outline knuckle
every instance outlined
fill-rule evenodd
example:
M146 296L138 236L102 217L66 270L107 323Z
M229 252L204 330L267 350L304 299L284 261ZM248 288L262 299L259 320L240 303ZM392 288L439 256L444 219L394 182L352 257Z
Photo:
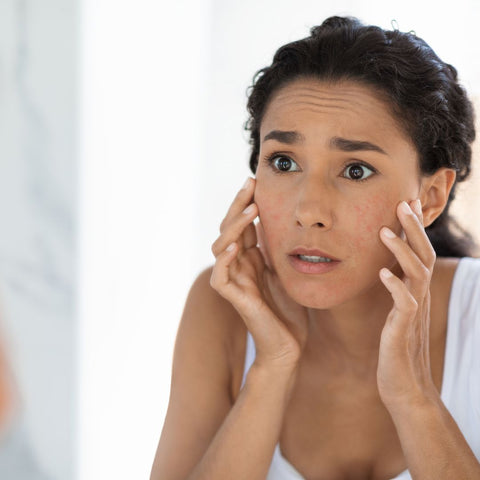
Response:
M427 266L422 264L419 268L418 271L418 276L421 281L428 281L428 280L430 277L430 270Z
M218 244L219 240L218 239L212 244L211 249L211 250L216 258L219 252Z
M412 315L416 313L418 309L418 302L411 296L409 296L405 306L405 309L406 313Z
M218 291L221 289L221 285L218 273L216 270L216 266L215 266L210 277L210 285L214 290Z
M433 247L431 247L428 256L427 260L429 268L433 268L437 258L437 255Z
M213 289L217 290L217 280L215 274L216 273L212 273L212 274L210 278L210 282L209 280L210 285Z

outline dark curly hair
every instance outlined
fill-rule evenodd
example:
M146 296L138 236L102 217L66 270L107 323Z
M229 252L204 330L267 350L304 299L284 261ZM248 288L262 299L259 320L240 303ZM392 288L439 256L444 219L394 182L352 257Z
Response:
M439 58L426 42L412 33L404 33L397 30L388 31L378 27L363 25L357 18L333 16L310 30L310 36L283 46L275 53L272 64L258 71L253 78L253 84L249 87L247 108L250 115L244 127L250 134L251 154L249 163L252 173L256 172L260 147L260 125L272 94L288 83L300 78L314 78L324 81L352 80L373 88L387 100L402 127L412 140L419 154L421 173L429 176L442 167L454 169L457 173L456 181L451 191L446 207L442 213L426 230L437 255L459 257L472 255L475 245L472 239L449 214L449 207L455 195L456 184L467 179L471 168L471 144L475 137L473 107L463 88L458 82L456 69Z

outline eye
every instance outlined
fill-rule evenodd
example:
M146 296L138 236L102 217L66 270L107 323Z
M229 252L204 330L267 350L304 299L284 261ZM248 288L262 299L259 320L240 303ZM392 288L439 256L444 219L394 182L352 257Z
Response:
M373 167L369 167L363 164L359 163L355 163L347 166L344 171L343 175L344 177L352 180L357 181L365 180L377 171Z
M299 171L298 164L290 158L284 155L275 154L271 156L266 158L267 163L273 168L276 173L285 172ZM292 170L291 168L295 166L297 167Z

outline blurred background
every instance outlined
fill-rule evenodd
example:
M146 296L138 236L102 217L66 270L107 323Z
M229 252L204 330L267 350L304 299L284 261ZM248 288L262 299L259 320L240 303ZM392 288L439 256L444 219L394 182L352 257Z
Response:
M0 479L82 480L148 478L168 402L172 355L176 331L188 290L197 274L214 262L210 249L229 204L247 176L248 142L244 131L246 92L255 71L269 63L279 45L308 35L309 28L333 14L358 16L363 22L415 32L426 40L444 60L454 65L480 112L480 43L476 37L480 0L459 0L453 5L434 2L331 1L231 0L179 0L170 3L146 0L0 0ZM480 240L480 173L475 164L471 181L460 188L454 210L460 221ZM480 162L477 142L474 160Z

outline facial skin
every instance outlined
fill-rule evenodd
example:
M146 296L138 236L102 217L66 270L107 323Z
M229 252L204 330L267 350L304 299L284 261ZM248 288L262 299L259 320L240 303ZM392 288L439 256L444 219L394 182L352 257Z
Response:
M383 266L398 272L395 258L380 240L379 232L383 225L401 235L400 223L396 215L397 204L403 200L408 202L419 197L423 180L418 167L418 156L414 145L395 120L387 104L370 89L355 82L326 83L310 79L301 79L293 82L276 92L267 107L260 129L260 148L255 195L267 255L288 294L298 303L314 309L328 309L348 305L353 308L360 302L367 303L374 301L379 294L388 298L377 274ZM306 274L295 271L288 259L288 254L297 246L318 249L341 261L332 271L320 274ZM301 138L264 138L273 131L297 132ZM367 142L379 148L364 149L341 142L334 142L337 138L358 142ZM350 178L356 173L364 177L361 181Z

